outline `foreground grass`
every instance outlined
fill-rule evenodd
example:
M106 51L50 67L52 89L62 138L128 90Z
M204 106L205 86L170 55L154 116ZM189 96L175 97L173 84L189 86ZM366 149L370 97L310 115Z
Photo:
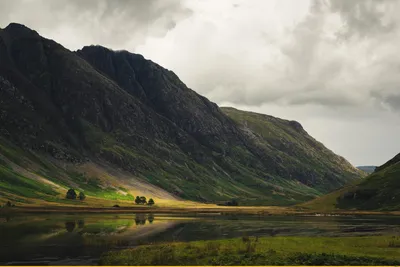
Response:
M400 265L400 238L389 236L370 236L368 237L282 237L250 238L210 241L201 241L185 243L174 243L142 246L132 249L110 252L103 255L100 261L100 265Z

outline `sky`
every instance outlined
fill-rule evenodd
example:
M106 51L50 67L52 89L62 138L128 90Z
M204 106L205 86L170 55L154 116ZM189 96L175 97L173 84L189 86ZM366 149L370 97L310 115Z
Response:
M54 40L71 50L77 50L86 45L97 44L116 50L125 50L141 54L145 57L176 73L187 86L221 106L229 106L299 121L308 133L336 153L344 157L354 165L381 165L400 152L400 89L400 0L68 0L0 0L0 27L4 28L11 22L23 23L43 36Z

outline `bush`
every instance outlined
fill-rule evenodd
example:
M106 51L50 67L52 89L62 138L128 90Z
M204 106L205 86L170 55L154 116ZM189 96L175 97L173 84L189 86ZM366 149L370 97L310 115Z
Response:
M135 200L135 201L136 204L140 204L141 202L140 198L138 195Z
M238 200L233 199L233 200L222 203L216 204L219 206L237 206L240 204L236 201Z
M140 198L141 203L140 201L141 204L146 204L147 202L146 197L142 196Z
M86 197L85 194L82 192L80 192L79 194L79 198L82 202Z
M147 204L147 202L146 197L142 196L139 197L138 195L135 199L135 203L138 204Z
M148 206L149 204L150 206L155 204L154 200L151 198L150 198L148 202Z
M74 189L69 189L66 194L66 198L69 199L76 199L77 197L77 195Z
M227 203L230 203L230 206L238 206L239 205L237 201L237 200L234 199L231 201Z

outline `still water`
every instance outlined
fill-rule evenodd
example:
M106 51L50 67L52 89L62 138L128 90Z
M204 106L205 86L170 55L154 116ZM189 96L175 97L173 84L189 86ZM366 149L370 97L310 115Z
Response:
M153 214L87 215L82 214L72 215L48 214L46 215L34 215L7 217L0 217L0 265L96 265L101 254L107 251L128 248L143 244L176 241L186 241L220 239L247 236L348 236L375 235L398 235L400 231L400 217L374 216L347 216L323 217L301 216L255 216L245 215L231 216L213 215L191 216L187 215Z

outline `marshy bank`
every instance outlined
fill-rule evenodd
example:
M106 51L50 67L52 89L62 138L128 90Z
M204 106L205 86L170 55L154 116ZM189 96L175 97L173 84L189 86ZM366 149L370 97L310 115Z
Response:
M100 260L100 265L218 265L230 266L247 265L328 265L400 265L400 238L395 236L341 237L249 237L245 237L227 240L202 241L183 243L171 243L142 246L136 248L106 253Z

